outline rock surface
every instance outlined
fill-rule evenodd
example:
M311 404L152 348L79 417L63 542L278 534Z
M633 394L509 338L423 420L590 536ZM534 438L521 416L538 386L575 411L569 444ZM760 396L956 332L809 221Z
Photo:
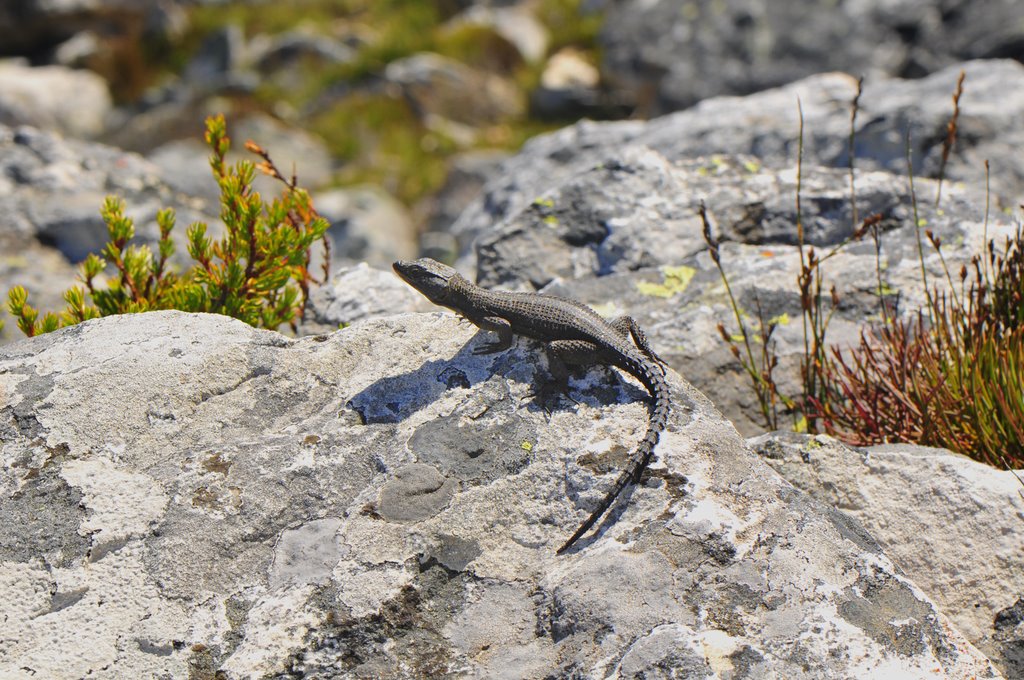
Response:
M767 0L697 0L681 3L676 0L629 0L609 3L601 38L607 76L649 113L677 110L706 98L724 94L745 94L779 86L814 73L835 70L873 77L921 77L961 60L980 58L1024 58L1024 30L1019 2L1012 0L913 0L897 2L886 0L811 4L781 4Z
M101 77L89 71L71 69L60 66L31 67L14 62L0 62L0 124L11 126L28 125L78 138L94 138L104 130L106 119L112 108L111 96L106 83Z
M945 450L903 444L854 449L826 436L813 437L790 434L771 434L752 439L751 444L775 470L801 490L855 518L884 547L886 554L930 596L968 638L992 659L1008 678L1024 677L1024 621L1019 610L1024 597L1024 573L1021 568L1024 543L1020 529L1024 520L1024 485L1012 472L996 469Z
M436 311L435 307L419 293L396 277L390 269L383 271L361 263L354 266L345 267L335 273L328 284L315 287L311 292L299 331L299 335L313 335L330 333L356 322L402 312L419 312Z
M796 242L797 168L771 169L750 156L717 156L671 161L646 146L626 145L561 181L556 174L530 204L512 211L476 239L476 280L486 287L534 290L581 299L609 317L630 313L647 331L660 355L708 396L743 433L756 434L766 429L748 379L715 329L722 322L731 334L739 332L725 287L708 253L698 212L701 201L706 204L732 290L749 328L756 329L759 306L765 320L778 320L773 342L781 363L775 377L784 394L797 395L804 342L797 279L801 264ZM880 215L882 287L889 304L899 295L901 311L909 314L925 302L918 255L918 232L906 177L878 171L855 174L858 219ZM936 181L917 179L918 217L942 241L946 264L954 273L979 250L986 234L999 243L1016 228L1004 215L991 214L986 228L983 192L946 183L939 208L929 199L939 191ZM829 327L828 341L843 346L855 342L865 320L880 315L874 244L869 238L849 245L822 266L825 296L834 283L841 301ZM802 169L801 208L806 240L822 257L853 234L848 171L805 164ZM925 264L931 286L945 281L941 258L925 243Z
M610 523L563 558L553 552L602 493L645 425L640 389L600 369L572 382L574 397L546 413L528 395L539 377L535 348L521 343L505 354L474 356L474 330L444 314L408 315L361 323L331 335L294 341L220 317L165 312L97 320L0 349L0 392L3 404L0 497L5 522L0 547L0 596L6 604L0 674L11 678L192 676L255 677L648 677L652 676L990 678L999 674L892 564L859 524L792 489L759 460L703 397L676 376L670 376L675 407L651 471Z
M328 233L332 241L332 266L347 266L354 262L365 261L382 269L390 270L391 263L398 259L407 259L415 257L418 251L415 225L407 209L398 201L379 188L371 185L334 189L314 194L313 199L318 212L331 223Z
M529 141L517 155L507 161L476 202L467 209L453 228L465 252L478 234L527 207L551 187L610 158L616 158L629 143L651 147L672 161L718 154L754 156L759 164L769 168L793 167L797 158L799 135L798 99L804 111L804 164L848 168L851 103L856 93L856 80L848 75L832 73L813 76L783 87L743 97L715 97L686 110L650 121L584 122ZM959 70L966 71L958 138L944 175L983 191L986 185L984 161L989 159L993 204L1015 208L1024 196L1024 164L1014 150L1024 145L1024 94L1024 65L1006 59L962 63L920 80L868 80L861 95L855 129L856 167L863 170L884 170L906 176L906 130L910 129L914 172L917 176L937 177Z

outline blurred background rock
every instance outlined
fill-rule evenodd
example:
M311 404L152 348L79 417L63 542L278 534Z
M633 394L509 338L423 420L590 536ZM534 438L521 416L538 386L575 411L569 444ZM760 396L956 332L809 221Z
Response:
M329 192L337 260L385 264L397 253L416 253L424 230L442 231L471 197L466 186L480 188L484 174L531 135L574 121L582 113L603 118L616 109L600 91L597 42L601 8L582 9L578 0L548 0L525 3L315 0L286 3L177 0L13 0L0 5L0 123L12 127L26 125L143 154L160 168L170 189L209 202L217 200L216 186L206 177L206 149L201 140L205 115L225 113L237 150L248 137L268 148L283 171L295 169L303 187ZM381 208L380 217L398 217L381 239L347 234ZM425 237L433 253L441 255L454 243L440 235ZM339 206L348 206L352 214L338 213ZM345 200L338 191L355 191Z

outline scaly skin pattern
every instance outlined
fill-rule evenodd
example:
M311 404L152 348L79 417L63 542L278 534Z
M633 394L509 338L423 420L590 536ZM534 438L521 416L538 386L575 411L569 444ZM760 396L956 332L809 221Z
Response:
M586 306L574 300L541 294L491 291L472 284L452 268L428 258L398 262L392 266L399 276L435 303L451 309L481 328L498 333L499 341L482 345L475 353L485 354L508 349L514 333L546 342L553 375L560 378L566 377L565 363L614 365L639 380L650 394L648 429L626 467L595 509L557 552L563 554L600 519L629 484L638 482L653 455L661 433L666 426L671 404L669 388L665 380L663 363L650 347L643 332L629 316L609 322Z

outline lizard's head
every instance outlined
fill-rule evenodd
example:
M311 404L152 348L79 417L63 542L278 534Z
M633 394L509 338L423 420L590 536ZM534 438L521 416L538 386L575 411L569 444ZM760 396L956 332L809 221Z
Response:
M407 283L421 292L435 304L444 305L451 291L449 282L458 275L455 269L429 258L422 258L415 260L394 262L393 267L396 273Z

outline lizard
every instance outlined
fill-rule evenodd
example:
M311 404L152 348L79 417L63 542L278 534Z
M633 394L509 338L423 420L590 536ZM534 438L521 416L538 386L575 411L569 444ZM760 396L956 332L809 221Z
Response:
M545 342L551 373L556 379L568 380L567 364L601 364L614 366L636 378L650 394L647 431L622 472L597 506L569 539L555 553L563 554L600 519L629 484L638 482L652 457L661 433L667 425L671 403L663 362L652 349L643 331L632 317L625 316L609 321L587 306L575 300L545 294L489 290L473 284L453 268L429 258L394 262L393 267L398 276L435 304L449 308L482 329L498 333L497 341L485 343L474 349L474 354L489 354L509 349L514 334Z

